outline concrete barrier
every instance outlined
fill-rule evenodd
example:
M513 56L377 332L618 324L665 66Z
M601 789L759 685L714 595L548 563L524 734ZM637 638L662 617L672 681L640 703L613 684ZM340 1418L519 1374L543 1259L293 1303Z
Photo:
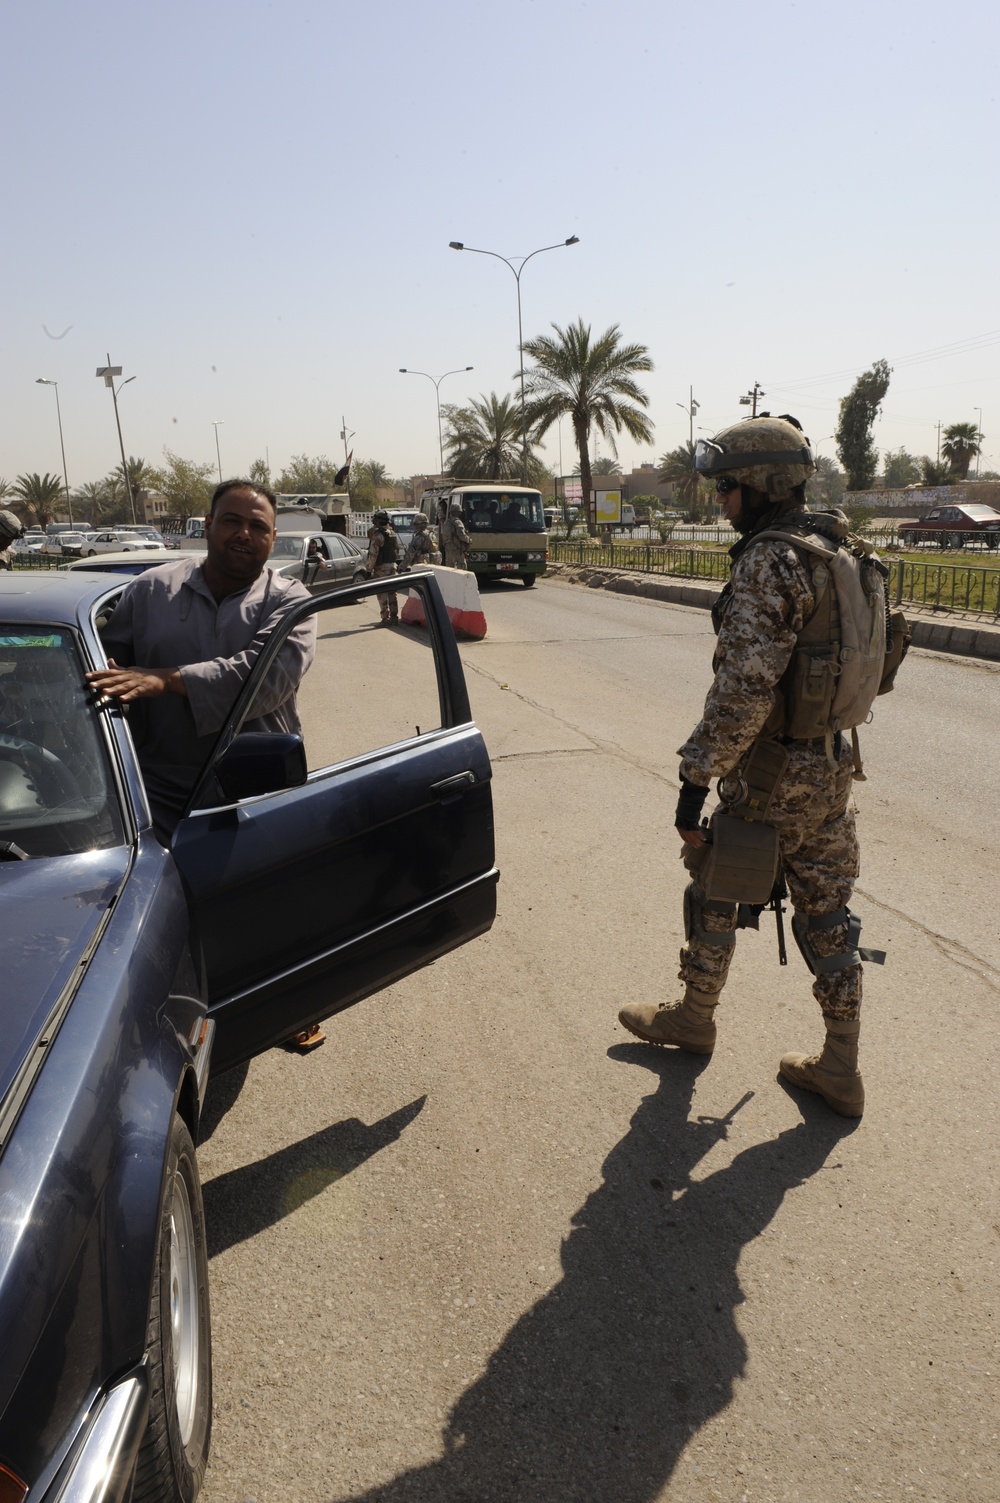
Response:
M449 618L457 636L475 639L485 638L487 626L475 575L469 572L438 565L416 567L413 572L432 573L437 580ZM411 592L404 601L401 612L401 620L407 625L427 625L421 598Z

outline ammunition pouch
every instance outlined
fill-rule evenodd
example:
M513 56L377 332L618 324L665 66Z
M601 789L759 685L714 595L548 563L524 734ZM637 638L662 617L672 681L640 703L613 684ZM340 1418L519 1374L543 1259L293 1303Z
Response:
M908 651L912 638L912 631L904 613L898 610L887 611L887 634L886 651L883 669L877 695L882 695L893 690L897 672Z
M735 945L735 931L715 932L705 929L702 919L704 912L729 916L736 912L736 904L732 902L721 902L702 898L695 883L691 882L685 889L683 908L685 938L687 942L695 941L711 946L730 949Z
M858 947L861 930L861 919L845 905L831 913L824 915L807 915L795 913L792 918L792 929L795 940L809 971L816 976L833 974L864 962L885 964L886 952ZM810 931L825 931L847 924L847 933L845 949L829 956L817 956L810 938Z
M775 741L757 740L733 776L722 780L721 787L730 782L737 784L736 799L715 810L710 823L710 841L697 850L687 847L684 854L685 862L708 902L767 905L778 875L780 851L778 832L765 819L790 757L787 749Z

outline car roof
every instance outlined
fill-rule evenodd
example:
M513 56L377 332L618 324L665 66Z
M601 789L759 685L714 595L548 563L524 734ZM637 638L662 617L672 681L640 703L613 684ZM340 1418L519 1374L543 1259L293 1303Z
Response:
M107 594L114 577L93 575L85 571L28 571L0 572L0 617L6 621L29 622L42 621L76 625L79 619L87 614L91 605Z
M59 566L60 571L75 572L90 572L131 573L144 572L149 568L164 567L166 551L141 551L133 550L113 551L107 553L68 562ZM172 563L177 562L176 558L171 557L166 561Z

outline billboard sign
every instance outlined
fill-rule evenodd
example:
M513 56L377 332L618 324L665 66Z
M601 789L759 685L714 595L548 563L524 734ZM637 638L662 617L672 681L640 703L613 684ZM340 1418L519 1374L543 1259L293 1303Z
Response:
M621 489L615 490L595 490L594 494L595 508L595 519L598 524L620 524L622 520L621 508L622 504L622 494Z

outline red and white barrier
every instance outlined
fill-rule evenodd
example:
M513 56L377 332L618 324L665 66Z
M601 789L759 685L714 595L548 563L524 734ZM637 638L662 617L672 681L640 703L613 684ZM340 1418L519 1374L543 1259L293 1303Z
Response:
M488 630L475 575L467 571L436 565L418 567L414 572L432 572L437 580L449 618L457 635L474 639L483 639ZM402 605L401 620L408 625L426 625L426 617L420 596L410 593Z

